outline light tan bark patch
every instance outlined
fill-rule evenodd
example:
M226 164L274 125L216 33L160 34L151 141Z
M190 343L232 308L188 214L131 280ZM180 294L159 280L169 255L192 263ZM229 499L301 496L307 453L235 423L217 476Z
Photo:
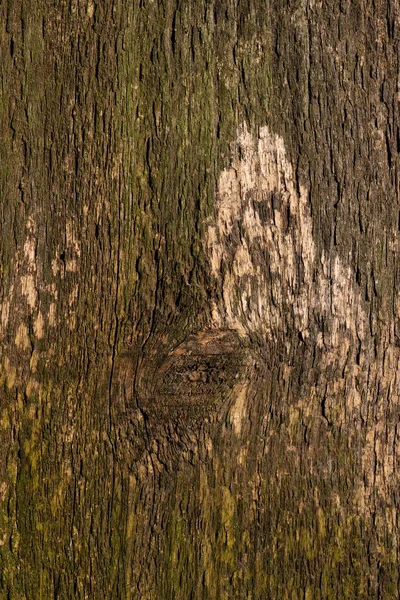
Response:
M230 167L221 173L218 183L215 205L215 218L208 224L206 242L212 273L222 284L222 301L213 309L213 322L238 331L242 334L255 332L269 336L293 326L306 338L310 335L310 329L317 316L329 316L333 327L323 333L319 342L327 346L339 347L343 328L353 337L364 338L367 320L352 270L344 265L338 256L323 256L317 264L317 252L314 238L308 189L298 183L281 137L271 132L267 126L259 128L258 136L253 135L244 124L238 131L237 150Z

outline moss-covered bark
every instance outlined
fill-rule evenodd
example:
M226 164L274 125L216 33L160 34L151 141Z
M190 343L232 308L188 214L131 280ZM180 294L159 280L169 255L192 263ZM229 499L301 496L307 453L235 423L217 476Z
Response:
M395 1L233 0L50 1L6 0L0 7L1 87L0 105L1 281L0 332L0 589L5 599L265 599L396 598L398 594L399 335L398 268L399 242L399 9Z

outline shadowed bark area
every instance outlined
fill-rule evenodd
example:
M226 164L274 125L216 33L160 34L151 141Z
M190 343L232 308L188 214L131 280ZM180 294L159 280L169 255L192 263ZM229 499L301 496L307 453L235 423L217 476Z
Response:
M5 0L0 7L0 163L1 225L0 248L0 590L8 600L54 599L176 600L398 598L399 415L399 228L399 8L396 1L238 0L51 1Z

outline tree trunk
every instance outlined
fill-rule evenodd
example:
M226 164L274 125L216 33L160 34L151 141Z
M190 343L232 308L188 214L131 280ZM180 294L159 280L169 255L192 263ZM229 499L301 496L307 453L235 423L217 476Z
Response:
M4 0L0 6L1 88L1 156L0 457L0 586L5 599L175 600L397 598L399 583L399 494L400 340L399 65L400 8L395 0L269 0L136 0L130 3L119 0Z

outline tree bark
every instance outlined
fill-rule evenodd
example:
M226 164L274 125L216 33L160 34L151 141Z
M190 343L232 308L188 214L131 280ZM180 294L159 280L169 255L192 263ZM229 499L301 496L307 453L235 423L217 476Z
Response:
M0 6L1 87L0 182L1 187L0 426L0 589L8 600L104 598L154 600L397 598L399 585L399 484L400 348L399 57L400 8L395 0L269 0L146 0L101 2L97 0L5 0Z

